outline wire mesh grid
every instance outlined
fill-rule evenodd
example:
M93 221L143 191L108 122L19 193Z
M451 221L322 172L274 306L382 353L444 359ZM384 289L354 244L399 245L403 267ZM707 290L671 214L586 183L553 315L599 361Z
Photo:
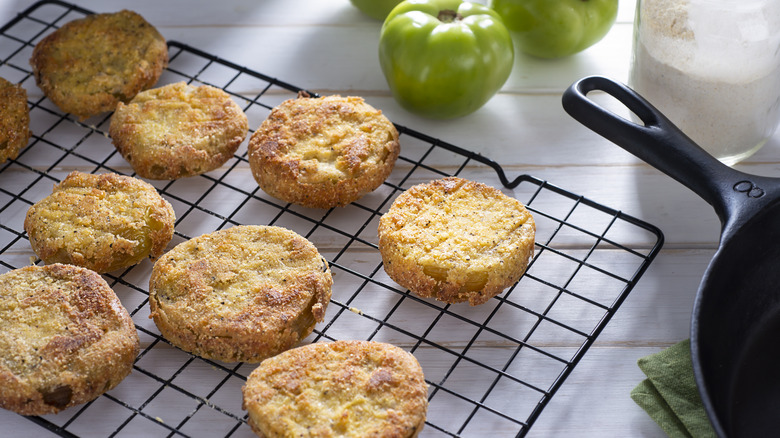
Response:
M348 339L386 341L413 353L423 368L429 388L429 410L422 436L524 436L548 402L575 367L660 250L664 238L656 227L525 174L508 181L501 166L487 158L399 125L402 154L393 173L380 188L349 206L327 210L309 209L282 203L259 190L248 167L245 142L233 158L219 169L200 176L171 181L150 181L175 208L177 219L171 247L192 237L239 224L279 225L293 230L311 240L330 263L334 278L333 295L325 319L303 343ZM375 234L379 218L400 192L415 184L453 174L496 186L525 203L537 222L536 253L526 273L515 286L482 306L448 305L415 296L393 282L384 272ZM60 436L252 436L241 407L241 387L255 365L204 360L169 345L149 319L148 284L152 263L148 261L104 276L132 315L143 346L131 373L119 386L93 401L54 415L27 418ZM32 137L17 159L0 164L0 273L37 262L22 227L27 208L52 192L50 187L74 170L97 173L110 172L133 175L132 169L111 145L107 134L110 114L81 122L57 109L36 87L28 62L36 41L63 24L91 12L56 0L36 3L0 29L0 76L28 89ZM228 92L247 114L250 128L259 126L274 106L297 95L300 88L247 69L178 42L169 42L170 62L158 85L181 81L215 86ZM618 242L638 232L646 234L652 246L634 250Z

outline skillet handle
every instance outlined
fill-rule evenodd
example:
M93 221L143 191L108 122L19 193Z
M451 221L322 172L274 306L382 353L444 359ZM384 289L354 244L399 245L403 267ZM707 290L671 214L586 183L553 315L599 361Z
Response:
M622 84L600 76L590 76L575 82L564 92L562 100L564 109L576 120L689 188L713 206L721 221L725 221L734 193L733 186L743 174L720 162L696 144L639 94ZM635 114L645 125L634 123L602 107L587 97L587 93L600 89L615 98Z

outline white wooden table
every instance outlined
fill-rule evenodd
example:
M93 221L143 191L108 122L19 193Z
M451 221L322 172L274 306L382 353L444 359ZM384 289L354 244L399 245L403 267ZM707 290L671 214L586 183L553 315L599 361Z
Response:
M602 41L582 53L563 60L539 60L518 54L511 77L501 91L480 111L455 121L430 121L405 112L392 99L376 59L379 23L361 14L345 0L230 0L194 2L182 0L139 0L129 3L116 0L73 0L76 4L100 13L130 7L156 26L166 39L179 41L243 66L321 94L360 95L395 122L497 160L511 177L526 173L658 226L667 238L662 251L528 433L534 437L662 437L662 430L629 398L629 392L643 377L635 361L688 337L692 301L701 276L717 244L719 225L712 209L690 191L574 121L560 108L562 90L581 77L596 74L627 82L635 1L621 0L617 23ZM737 166L744 171L767 175L778 174L780 134L776 134L756 156ZM0 414L0 435L7 437L45 436L46 432L35 423L4 410ZM0 21L6 22L33 2L17 0L4 0L0 2ZM653 243L637 236L630 244L643 249ZM95 432L109 418L93 418ZM247 436L244 428L233 436Z

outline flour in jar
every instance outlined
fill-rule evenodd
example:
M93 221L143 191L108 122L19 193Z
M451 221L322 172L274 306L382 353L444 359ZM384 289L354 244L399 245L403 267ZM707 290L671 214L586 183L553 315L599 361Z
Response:
M727 164L733 164L757 151L774 132L780 119L780 1L771 0L639 0L630 83L636 91L647 99L699 145Z

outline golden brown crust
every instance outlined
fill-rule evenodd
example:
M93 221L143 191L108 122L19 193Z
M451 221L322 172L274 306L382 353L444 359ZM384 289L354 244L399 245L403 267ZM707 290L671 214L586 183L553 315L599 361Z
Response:
M44 266L31 266L0 274L0 407L25 415L40 415L58 412L69 407L90 401L119 384L131 371L133 362L139 351L139 339L130 316L108 284L96 272L70 265L55 264Z
M29 127L30 121L26 90L22 87L11 83L5 79L0 77L0 164L10 159L15 159L23 147L27 145L30 137L30 131Z
M112 117L109 132L115 147L140 176L151 179L174 179L202 174L220 167L232 157L248 133L248 122L245 114L226 92L208 85L194 86L179 82L139 93L127 104L119 103Z
M246 225L233 227L197 237L178 245L155 262L149 287L151 315L163 336L176 346L202 357L230 362L257 362L294 346L312 332L315 324L322 321L331 295L332 278L328 264L311 242L296 233L280 227Z
M252 372L243 388L243 408L248 411L250 425L257 436L270 438L295 437L348 437L403 438L416 437L423 428L428 404L427 389L422 369L414 356L400 348L385 343L362 341L338 341L331 343L315 343L293 349L264 361Z
M520 202L487 185L455 177L449 177L412 187L397 197L387 213L381 217L378 230L380 251L385 271L397 283L424 297L430 297L449 303L468 301L471 305L482 304L519 280L533 254L535 230L535 224L531 215Z
M35 47L30 61L37 84L48 98L62 110L84 119L97 114L113 110L119 102L127 102L139 92L154 85L159 78L168 61L167 45L161 34L137 13L126 10L118 12L91 15L81 19L70 21L41 40Z
M261 188L269 194L285 201L313 208L327 208L349 204L380 186L391 173L400 151L397 129L381 112L367 104L359 97L328 96L320 98L301 97L285 101L274 109L269 116L252 136L249 143L249 162L254 176Z
M46 263L66 263L88 268L100 273L108 272L137 264L147 256L154 260L162 254L173 235L175 216L172 206L162 198L153 186L137 178L110 173L97 175L74 171L53 188L53 193L32 206L27 213L24 225L34 252Z

